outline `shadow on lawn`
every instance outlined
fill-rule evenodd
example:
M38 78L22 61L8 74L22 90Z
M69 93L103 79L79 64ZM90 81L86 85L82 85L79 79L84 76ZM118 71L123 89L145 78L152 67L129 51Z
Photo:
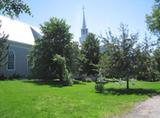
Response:
M65 83L57 80L53 81L36 80L26 80L22 82L28 83L32 83L38 85L49 85L51 87L57 87L61 88L64 87L68 87L64 84ZM77 82L73 84L85 85L84 84L86 83L80 83L82 82L78 83Z
M63 87L63 86L62 82L58 81L49 81L35 80L26 80L22 82L28 83L32 83L38 85L48 85L52 87L61 87L59 88Z
M106 94L120 95L133 95L131 94L140 95L147 95L151 97L151 96L160 95L160 92L153 89L145 89L139 88L135 89L137 88L133 89L121 89L111 88L107 88L109 89L105 89L104 94L108 95Z

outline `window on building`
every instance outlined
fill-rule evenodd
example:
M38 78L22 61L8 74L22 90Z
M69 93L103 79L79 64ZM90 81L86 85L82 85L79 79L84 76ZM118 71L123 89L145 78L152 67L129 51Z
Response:
M15 56L13 51L9 51L8 58L8 69L10 70L14 70L15 66L14 60L15 62Z

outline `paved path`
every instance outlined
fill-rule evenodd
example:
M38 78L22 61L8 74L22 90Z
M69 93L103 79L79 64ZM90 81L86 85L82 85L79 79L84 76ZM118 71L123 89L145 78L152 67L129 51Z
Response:
M124 116L120 117L123 118L160 118L160 96L155 96L151 98L150 98L147 100L138 104L139 105L136 105L134 109L132 109L134 110ZM119 117L114 117L117 118Z

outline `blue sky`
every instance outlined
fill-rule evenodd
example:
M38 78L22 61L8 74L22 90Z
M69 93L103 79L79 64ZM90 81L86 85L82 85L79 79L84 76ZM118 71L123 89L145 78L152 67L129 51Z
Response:
M71 31L74 35L74 40L78 41L80 36L80 29L82 25L82 8L83 4L85 6L86 20L87 26L89 30L89 32L92 32L98 35L100 34L104 34L106 30L110 27L113 32L117 34L117 28L119 27L120 23L124 23L129 25L129 28L131 32L136 32L136 31L140 32L141 36L146 32L148 32L147 27L145 21L145 15L150 13L152 9L153 3L154 5L154 0L25 0L26 3L30 6L31 10L32 13L34 17L29 16L25 14L20 16L19 20L25 22L34 26L39 27L39 25L44 23L44 21L48 21L50 17L54 16L56 17L65 19L67 23L71 26L70 33Z

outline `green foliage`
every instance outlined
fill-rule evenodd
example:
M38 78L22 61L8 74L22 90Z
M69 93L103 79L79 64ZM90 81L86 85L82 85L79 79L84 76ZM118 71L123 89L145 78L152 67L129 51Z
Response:
M101 72L102 76L107 77L111 77L110 73L108 72L110 72L111 62L108 55L106 53L102 53L104 54L101 54L99 63L99 67L101 70Z
M154 51L153 55L154 53L154 57L157 65L156 66L158 71L160 72L160 48L159 47Z
M93 76L89 75L91 76L83 76L82 81L87 82L93 82L94 81Z
M14 74L8 77L7 79L12 80L17 79L15 80L22 79L22 76L16 73L14 73Z
M107 37L102 39L104 39L104 47L107 49L101 57L102 61L100 61L100 66L103 68L105 68L105 71L102 73L107 73L104 75L117 78L122 78L126 79L127 83L127 88L129 88L129 79L133 77L134 75L134 70L135 58L136 58L134 54L135 46L136 43L138 39L138 34L129 34L129 31L127 26L123 24L121 24L119 29L120 31L120 35L118 36L113 36L112 32L110 30L107 34ZM104 59L105 57L106 59L106 60Z
M160 0L155 0L155 3L152 9L152 11L150 15L146 15L146 20L149 30L159 37L160 39Z
M68 45L68 50L65 50L66 55L69 55L68 59L67 57L66 60L68 67L69 72L71 72L73 77L76 78L77 77L79 73L80 59L79 60L80 55L80 51L79 46L77 42L71 42L69 46Z
M95 88L97 92L102 93L104 92L104 86L106 82L105 79L105 77L103 77L102 72L103 72L101 68L99 71L98 79L97 77Z
M95 87L96 91L102 93L104 92L104 86L106 82L105 83L105 79L102 75L100 71L99 77L97 79Z
M63 66L63 69L65 67L66 69L66 63L65 58L60 55L56 54L53 58L53 62L59 64L57 65Z
M13 18L13 17L17 17L22 13L26 13L30 15L31 15L31 12L29 6L26 4L21 0L1 0L0 3L0 13L1 13L5 15L7 15Z
M56 66L56 72L54 72L60 76L58 76L61 80L62 81L63 81L65 85L72 85L73 83L72 79L72 75L68 72L68 70L66 66L66 62L65 58L60 55L56 54L53 58L53 62L54 64L52 65Z
M89 33L85 41L84 41L82 45L80 58L81 62L80 72L83 74L91 75L95 75L98 74L98 66L100 55L100 46L98 38L95 37L97 36L93 35L95 34Z
M139 41L138 33L129 35L129 31L127 27L126 26L122 24L120 27L120 36L117 36L113 35L111 31L107 32L107 34L106 38L102 37L104 43L103 47L105 48L104 52L101 55L101 59L99 63L99 66L102 70L102 75L106 77L113 78L122 78L122 79L127 81L127 88L129 88L129 79L134 78L139 80L150 81L155 81L160 80L159 77L160 73L159 64L160 66L159 59L159 46L155 47L156 46L152 41L151 43L151 39L146 36L145 37L142 43L137 43L137 41ZM155 50L154 52L152 51Z
M157 49L154 50L153 55L153 60L152 58L153 62L152 60L153 66L152 65L153 70L153 74L154 78L153 81L160 81L160 49L158 46Z
M74 84L73 79L73 77L71 73L69 73L67 69L65 69L64 80L64 85L71 86Z
M73 82L75 84L84 84L82 81L74 79Z
M8 35L6 35L3 33L4 32L0 30L0 67L3 65L5 65L7 63L6 60L8 53L8 46L7 41ZM0 28L1 30L1 21L0 23Z
M78 60L76 56L78 55L78 46L75 42L71 42L72 35L69 31L70 25L69 27L63 19L58 19L53 17L47 22L45 22L42 26L41 24L41 29L44 35L43 35L42 39L37 40L36 43L33 48L29 55L29 60L32 66L33 73L32 73L34 78L45 79L60 79L60 80L65 82L65 78L67 83L68 84L72 85L72 78L68 78L70 77L70 73L75 72L76 74L77 60Z
M44 79L50 79L52 78L51 67L50 67L52 60L51 61L52 57L50 56L49 58L48 55L49 50L50 52L49 47L48 49L46 45L49 45L46 41L42 39L43 40L37 40L35 43L35 44L29 54L28 57L32 70L32 76L33 78Z
M150 39L146 36L142 45L136 48L135 54L136 56L135 73L135 76L136 74L138 80L153 81L157 81L159 78L158 64L156 61L158 57L158 54L156 58L155 54L155 50L153 54L153 48L152 50L153 46L151 45L153 45L150 41Z
M102 93L104 92L104 84L102 83L96 83L95 88L97 92Z
M57 78L60 78L61 81L64 81L64 78L66 78L68 73L68 70L66 70L66 62L65 58L60 55L56 54L53 58L53 64L51 65L55 66L55 68L54 73L58 75Z

